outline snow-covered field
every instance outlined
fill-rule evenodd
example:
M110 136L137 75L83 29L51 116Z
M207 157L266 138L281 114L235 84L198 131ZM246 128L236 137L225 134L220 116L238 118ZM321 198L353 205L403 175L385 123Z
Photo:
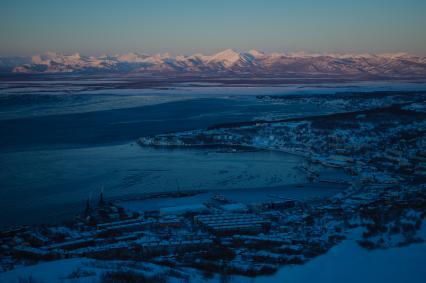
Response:
M281 269L273 276L260 277L248 282L264 283L271 282L286 282L291 283L314 282L341 283L339 282L356 283L362 282L367 283L379 282L396 283L406 282L415 283L421 283L425 282L426 276L426 270L424 264L426 260L426 243L413 244L409 246L389 249L381 249L370 251L362 248L357 244L355 240L358 236L359 231L355 231L345 241L331 249L328 253L313 260L303 265L291 266L286 266ZM426 236L426 224L424 221L420 234L424 239Z

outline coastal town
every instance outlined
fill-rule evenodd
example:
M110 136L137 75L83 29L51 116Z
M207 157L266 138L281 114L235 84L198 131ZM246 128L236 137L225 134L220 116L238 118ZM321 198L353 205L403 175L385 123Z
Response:
M371 250L405 246L424 241L418 232L424 225L426 214L426 115L424 102L412 101L340 113L270 121L253 121L228 125L219 125L205 129L139 138L140 146L226 147L236 151L246 148L283 151L302 156L307 160L301 167L305 174L307 184L339 184L346 187L331 197L300 200L270 195L268 200L243 202L215 192L210 198L180 205L160 207L156 209L138 209L125 202L110 201L102 192L97 200L87 201L84 211L74 219L62 224L54 225L22 226L1 231L0 248L2 271L12 270L18 267L47 261L88 258L108 263L118 263L102 270L110 276L124 276L121 268L131 261L140 263L131 269L133 275L154 280L172 278L190 281L187 269L197 270L207 279L215 274L245 276L249 277L272 274L284 265L304 263L326 252L344 240L350 231L361 230L357 243L363 248ZM180 200L196 196L200 191L182 191L151 195L136 201L143 207L147 199L168 197ZM84 265L71 278L99 276L92 265ZM319 168L334 168L337 173L324 176Z
M208 273L221 273L251 276L274 273L282 264L301 264L328 251L332 247L344 239L348 230L362 227L363 233L358 244L368 249L397 247L423 241L417 234L426 215L426 189L424 185L403 187L392 185L371 185L353 186L329 199L306 202L286 200L246 205L234 202L218 194L205 203L163 208L157 211L146 211L142 213L131 212L104 200L102 194L96 205L88 204L85 211L73 221L64 225L24 227L2 231L1 243L2 267L4 271L23 265L67 258L90 258L104 260L132 260L145 261L162 266L195 268ZM188 195L182 194L174 197L184 197Z
M384 100L381 107L374 107L378 102L373 94L373 104L368 104L369 99L357 99L363 101L354 102L352 95L348 98L353 105L350 111L306 117L294 117L273 121L262 120L220 125L205 129L139 138L139 144L143 146L164 146L168 147L179 146L199 147L220 146L239 148L244 147L268 150L282 151L302 156L307 159L310 168L304 168L313 180L318 174L312 169L316 163L328 167L341 168L362 183L400 184L405 182L424 183L426 175L426 119L425 102L425 93L408 97L403 101L400 95L380 95ZM294 98L275 98L271 100L290 100ZM323 98L323 103L330 103L331 98ZM399 101L393 104L385 104L386 101ZM299 100L308 98L300 96ZM316 102L321 99L315 98ZM343 98L337 97L339 101Z

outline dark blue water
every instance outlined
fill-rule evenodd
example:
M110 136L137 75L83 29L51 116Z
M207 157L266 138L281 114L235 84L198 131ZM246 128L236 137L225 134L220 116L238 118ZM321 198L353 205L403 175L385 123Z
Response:
M186 190L239 189L261 187L272 187L305 182L306 178L295 167L301 164L301 157L275 152L256 152L224 153L213 150L177 149L170 150L141 147L135 144L126 143L121 145L95 146L65 149L13 152L0 154L2 188L0 192L0 209L6 217L0 218L0 225L54 222L69 218L84 208L87 198L96 199L102 188L107 199L136 196L147 193Z
M305 113L316 113L328 110L324 108L320 109L314 105L302 105L298 108L259 102L254 99L195 99L190 100L166 103L155 105L80 113L53 115L4 120L0 120L0 151L7 151L26 150L37 148L45 148L77 146L90 146L122 143L135 140L140 136L150 135L208 127L218 123L234 122L251 120L262 115L301 115Z
M287 109L284 106L260 103L253 99L241 99L197 99L130 108L30 117L18 119L0 120L0 165L2 169L0 173L0 210L9 217L1 218L0 225L55 222L69 218L81 210L87 199L96 197L103 185L106 197L113 198L139 195L147 192L170 191L181 189L196 190L233 189L275 186L304 182L304 178L295 167L301 163L301 159L288 154L269 152L219 153L214 151L177 149L171 150L143 148L134 143L139 136L158 134L207 127L219 123L251 120L264 115L298 115L302 113L319 111L314 107L304 106Z

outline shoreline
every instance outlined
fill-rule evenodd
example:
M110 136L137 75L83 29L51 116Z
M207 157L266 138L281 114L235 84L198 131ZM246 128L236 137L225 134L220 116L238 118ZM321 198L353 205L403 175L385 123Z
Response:
M312 183L303 183L287 184L279 186L242 188L218 189L207 190L199 189L187 189L164 192L152 193L141 193L133 196L119 197L107 197L106 201L116 204L128 202L143 202L171 200L182 200L186 198L196 197L202 195L207 195L211 196L215 194L222 194L226 195L230 194L234 195L243 194L248 192L253 193L258 193L262 194L268 191L268 194L275 193L275 196L268 196L269 198L279 200L284 198L278 194L281 193L307 193L302 190L317 190L326 189L339 193L350 187L346 184L317 182ZM60 220L48 223L30 223L15 225L8 225L0 227L0 232L2 231L25 227L35 227L41 225L61 225L72 220L82 212L78 212L77 214ZM333 195L328 195L326 196L313 196L313 198L326 198ZM82 201L78 206L84 209L84 201ZM302 199L296 199L298 200L305 201ZM309 201L310 199L305 200Z

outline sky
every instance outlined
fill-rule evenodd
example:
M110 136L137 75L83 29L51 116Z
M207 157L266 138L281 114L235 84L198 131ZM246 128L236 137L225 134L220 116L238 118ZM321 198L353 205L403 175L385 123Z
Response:
M0 56L27 55L49 51L72 53L77 52L89 55L110 54L133 52L185 54L199 53L210 54L229 48L241 51L255 49L266 52L298 51L315 52L341 52L370 53L405 52L426 56L426 0L233 0L116 0L0 0Z

